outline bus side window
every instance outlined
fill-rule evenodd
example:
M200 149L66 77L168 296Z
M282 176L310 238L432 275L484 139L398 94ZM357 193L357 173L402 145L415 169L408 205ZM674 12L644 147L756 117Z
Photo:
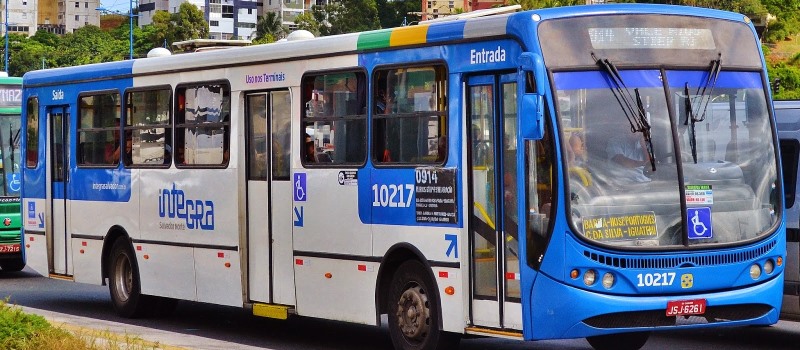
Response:
M797 173L799 157L800 157L800 142L795 139L780 139L780 147L784 180L785 208L792 208L796 199Z
M444 66L420 66L377 70L373 78L372 106L373 120L373 161L377 164L399 164L440 163L444 161L447 153L447 135L447 96L446 91L447 81Z
M177 167L192 166L222 167L227 166L229 159L230 135L230 88L226 83L212 82L186 86L179 86L176 90L175 135L175 161Z
M529 187L527 190L528 196L529 229L527 262L533 268L538 269L540 263L550 235L550 224L554 213L553 200L555 193L553 177L555 173L554 162L554 148L552 130L547 123L543 139L532 141L526 141L526 161L529 165L527 174Z
M38 163L38 155L39 147L38 149L39 133L39 104L37 98L33 97L28 99L27 104L27 131L25 134L27 135L26 144L26 168L35 168Z
M301 149L301 157L303 164L326 165L363 164L366 158L366 95L366 76L362 71L341 72L304 76L302 84L302 95L303 111L300 135L304 145Z

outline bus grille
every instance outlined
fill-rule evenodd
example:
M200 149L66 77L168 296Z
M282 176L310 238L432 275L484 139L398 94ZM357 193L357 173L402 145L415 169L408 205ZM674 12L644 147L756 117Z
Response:
M753 319L766 315L771 309L770 305L758 304L744 304L724 306L708 307L704 315L700 316L680 317L667 317L664 310L655 310L617 313L607 314L595 316L584 320L583 322L590 326L603 329L620 328L653 327L679 326L683 325L700 324L708 324L727 321L735 321Z
M17 236L0 236L0 244L19 243L20 243L20 235L15 235Z
M646 269L657 269L676 268L690 266L712 266L737 263L754 259L766 254L775 247L777 241L773 240L764 245L743 251L714 253L705 255L684 256L664 255L649 257L639 257L633 258L610 254L606 253L602 254L586 250L584 251L584 255L588 258L598 263L617 268Z

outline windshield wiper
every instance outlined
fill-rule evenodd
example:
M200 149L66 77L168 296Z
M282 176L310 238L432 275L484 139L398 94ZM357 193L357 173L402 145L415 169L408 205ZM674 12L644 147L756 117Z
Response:
M705 121L706 113L712 97L715 86L721 70L721 53L719 53L717 59L711 61L710 66L706 80L702 87L699 86L695 94L699 97L700 101L695 112L691 102L691 97L689 93L689 83L686 81L684 92L686 98L685 102L686 118L684 125L691 123L690 128L690 146L694 163L697 164L697 157L695 123ZM706 92L710 85L708 93L709 97L706 99Z
M634 88L634 94L632 95L624 82L619 71L616 67L610 60L597 58L595 54L591 52L591 56L600 67L609 75L615 86L611 90L621 107L630 125L632 133L642 132L652 171L656 171L654 151L651 135L651 126L647 118L644 105L638 88Z
M13 127L9 126L9 142L10 158L12 165L12 172L18 171L15 168L17 163L15 161L15 154L14 150L19 147L19 140L21 128L17 129L16 136L13 132Z

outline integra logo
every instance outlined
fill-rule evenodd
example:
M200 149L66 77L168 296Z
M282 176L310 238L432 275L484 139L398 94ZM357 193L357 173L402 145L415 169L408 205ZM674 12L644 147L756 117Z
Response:
M500 62L506 62L506 50L499 46L498 46L496 50L490 50L482 49L479 51L474 49L470 50L470 64L480 64Z
M174 183L171 189L164 189L160 190L158 201L159 212L159 216L163 218L177 218L185 220L185 227L189 229L214 230L214 205L213 201L207 200L199 200L187 199L183 190L178 189Z

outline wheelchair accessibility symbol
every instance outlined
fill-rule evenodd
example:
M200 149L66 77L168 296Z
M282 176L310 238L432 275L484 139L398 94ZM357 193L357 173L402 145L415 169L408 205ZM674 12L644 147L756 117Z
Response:
M690 239L703 239L712 238L711 209L707 207L702 207L700 208L687 208L687 213L688 221L687 225L688 237Z

